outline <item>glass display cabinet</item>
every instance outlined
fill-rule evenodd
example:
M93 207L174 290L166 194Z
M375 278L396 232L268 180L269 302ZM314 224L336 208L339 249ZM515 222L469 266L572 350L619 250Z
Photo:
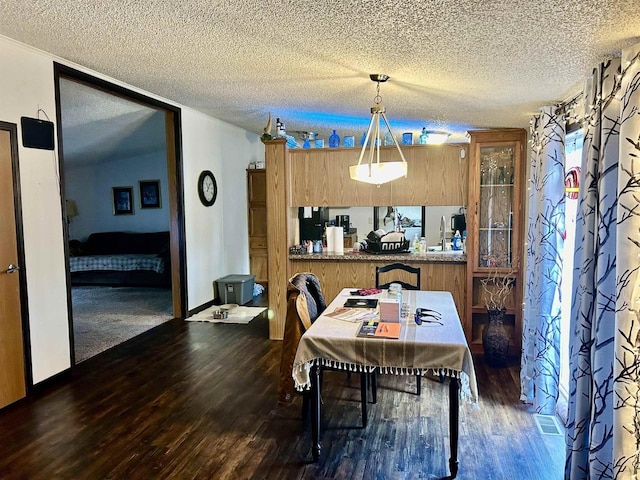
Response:
M489 322L487 308L489 296L508 280L511 288L507 296L503 299L505 308L504 327L510 338L510 353L519 353L521 338L522 294L523 287L521 265L524 242L524 189L526 132L521 129L499 129L495 130L470 131L469 194L467 229L467 315L465 323L465 334L473 352L482 353L482 335Z
M478 267L511 267L513 260L512 250L513 240L513 213L515 169L515 156L513 144L504 146L480 146L479 151L479 159L480 177L478 207L479 222L478 231L478 252L474 259Z

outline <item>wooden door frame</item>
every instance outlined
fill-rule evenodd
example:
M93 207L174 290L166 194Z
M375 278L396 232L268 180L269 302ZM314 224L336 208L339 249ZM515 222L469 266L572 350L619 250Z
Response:
M62 218L66 218L65 190L63 164L64 152L61 118L60 78L71 80L138 104L165 112L167 171L169 189L170 245L173 315L177 318L185 318L187 302L186 275L186 259L184 205L182 165L181 120L181 109L177 107L62 64L54 62L54 79L57 125L57 138L59 161L59 172L61 195ZM70 268L69 267L69 234L67 222L63 222L63 231L67 286L68 315L71 359L72 369L75 364Z
M19 166L17 124L0 121L0 130L8 131L10 136L11 154L13 182L13 189L14 205L16 232L15 230L18 260L18 265L20 266L19 281L20 302L24 365L26 395L30 394L33 388L32 362L29 321L29 316L25 256L21 194Z

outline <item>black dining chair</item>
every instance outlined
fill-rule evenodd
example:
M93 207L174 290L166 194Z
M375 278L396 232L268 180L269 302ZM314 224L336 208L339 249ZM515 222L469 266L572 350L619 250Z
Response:
M413 267L400 263L395 263L376 268L376 288L387 289L391 283L399 283L404 289L411 290L420 290L420 276L421 272L420 268ZM380 283L381 274L397 271L396 270L407 272L408 275L398 273L397 275L401 278L407 278L407 276L411 276L416 280L412 284L402 280L395 280L383 283ZM389 278L386 274L384 277Z
M326 303L323 296L319 280L313 273L299 273L290 278L287 293L287 307L280 373L280 383L279 394L281 403L288 403L294 390L291 376L295 355L299 341L303 334L322 313L326 308ZM366 428L367 420L367 392L369 378L366 373L361 373L361 390L362 426ZM309 407L309 391L304 391L303 396L303 420L306 419ZM339 370L323 366L319 371L321 386L324 370Z
M394 263L380 267L376 267L376 288L387 289L391 283L397 283L401 285L403 289L410 290L420 290L421 273L421 269L400 263ZM416 395L421 395L421 376L416 374ZM383 275L384 279L393 278L397 279L383 283L380 283L381 274L390 274L388 275ZM374 375L371 381L374 392L377 387L377 382ZM408 281L400 280L400 278L406 279L413 278L415 282L409 283Z

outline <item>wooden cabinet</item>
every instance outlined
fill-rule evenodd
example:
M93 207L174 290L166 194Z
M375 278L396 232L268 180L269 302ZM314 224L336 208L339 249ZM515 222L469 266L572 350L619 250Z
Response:
M471 137L469 171L469 196L467 220L467 301L465 331L469 343L473 352L482 352L482 333L488 322L486 303L487 290L494 290L499 287L486 279L493 275L511 279L512 288L506 302L505 328L510 334L510 353L514 354L520 351L522 327L522 300L523 282L522 261L524 241L524 197L526 132L520 129L469 131Z
M349 175L349 166L357 164L360 149L354 148L289 150L291 183L291 206L323 206L340 207L388 205L464 205L467 197L467 170L468 144L450 145L414 145L401 147L408 163L408 173L406 177L378 186L352 180ZM396 160L398 155L395 147L381 147L381 161Z
M267 237L266 174L266 170L262 169L247 169L248 214L249 251L250 269L250 273L256 275L255 282L260 283L266 286L268 279L268 260Z

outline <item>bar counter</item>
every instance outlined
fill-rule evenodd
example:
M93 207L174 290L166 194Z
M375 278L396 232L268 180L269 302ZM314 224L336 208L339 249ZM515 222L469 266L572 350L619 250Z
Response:
M325 298L334 298L342 288L370 288L376 286L376 267L398 262L415 267L420 269L420 290L439 291L448 291L452 293L460 318L465 320L466 298L466 255L461 252L429 252L425 254L406 253L392 254L376 254L348 251L341 254L332 252L295 254L288 254L289 278L298 272L312 272L319 278ZM389 278L380 278L381 283L400 280L407 281L411 278Z
M325 252L321 253L315 253L289 254L289 260L294 261L350 261L373 262L382 262L391 263L393 262L410 263L447 262L454 263L466 263L467 259L466 255L462 251L432 252L428 252L424 254L418 254L409 252L405 253L374 254L365 252L358 252L346 251L343 253Z

